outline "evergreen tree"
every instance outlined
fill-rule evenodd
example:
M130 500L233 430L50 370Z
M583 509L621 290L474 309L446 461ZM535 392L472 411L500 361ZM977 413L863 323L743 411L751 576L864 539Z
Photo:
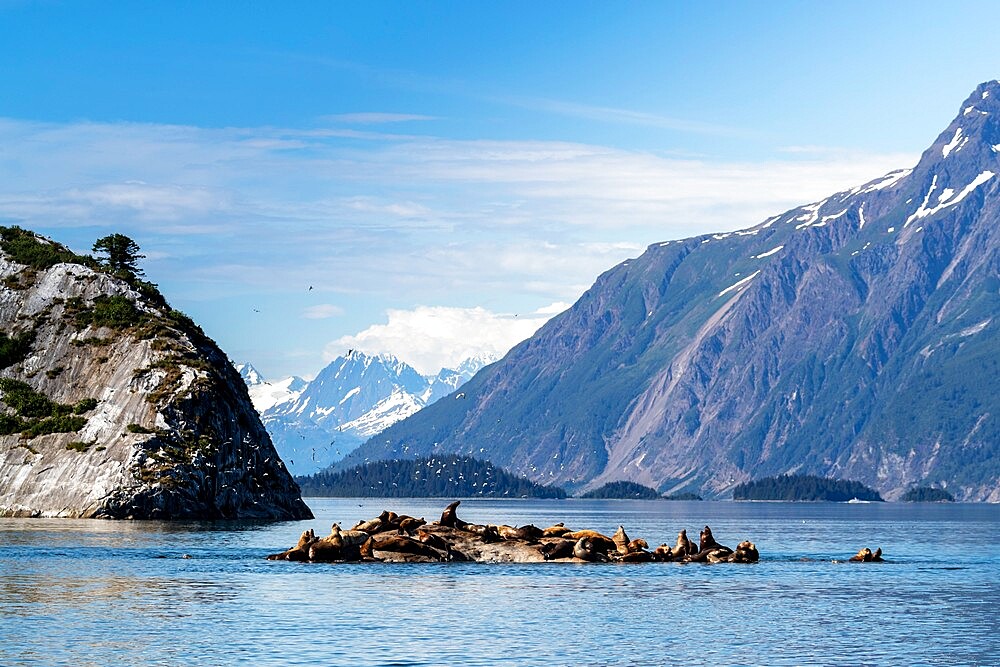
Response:
M94 244L91 250L108 255L102 261L107 268L113 272L123 274L131 278L142 277L144 272L138 266L138 261L146 256L139 254L140 247L133 239L119 233L99 238Z

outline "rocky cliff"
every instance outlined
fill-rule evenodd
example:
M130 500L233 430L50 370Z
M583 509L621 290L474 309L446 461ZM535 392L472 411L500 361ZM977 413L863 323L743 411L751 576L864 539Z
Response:
M1000 175L1000 81L980 85L915 166L773 217L750 229L654 244L641 256L608 270L575 305L453 394L371 439L342 463L449 452L473 454L533 479L583 491L613 480L631 480L671 493L689 491L724 498L738 482L780 473L806 473L861 480L892 500L914 484L946 486L958 499L1000 501Z
M61 246L19 228L0 228L0 516L46 516L111 518L214 519L232 518L287 519L312 518L295 484L274 449L248 397L244 383L219 348L186 316L170 308L152 285L130 276L113 276L90 258L77 256Z

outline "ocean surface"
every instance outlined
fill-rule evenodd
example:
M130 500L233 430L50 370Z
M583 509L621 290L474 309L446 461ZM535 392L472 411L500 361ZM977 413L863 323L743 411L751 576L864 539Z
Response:
M1000 505L879 503L875 504L544 500L466 500L458 510L465 521L546 526L561 521L574 528L594 528L610 534L622 523L631 537L672 544L682 527L693 537L708 523L719 542L732 546L744 539L755 541L763 557L758 564L308 564L265 561L264 555L289 548L307 527L325 536L334 520L347 527L387 509L435 520L447 500L308 499L316 520L273 524L128 522L17 519L0 520L0 665L484 665L1000 665ZM882 548L888 563L875 564L840 563L863 547Z

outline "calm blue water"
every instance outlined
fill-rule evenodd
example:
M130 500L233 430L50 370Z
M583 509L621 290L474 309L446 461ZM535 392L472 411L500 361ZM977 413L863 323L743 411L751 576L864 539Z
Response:
M492 565L488 564L368 565L302 564L264 561L264 555L290 547L306 527L326 535L333 520L349 525L387 509L435 519L447 501L308 499L317 520L268 525L50 520L0 520L0 665L494 665L910 665L1000 665L1000 506L917 504L809 504L640 501L464 501L458 515L467 521L545 525L564 520L568 526L612 532L622 522L631 537L672 544L681 527L694 537L706 522L724 545L753 539L763 557L757 565ZM881 546L890 563L861 565L831 562L851 555L864 546Z

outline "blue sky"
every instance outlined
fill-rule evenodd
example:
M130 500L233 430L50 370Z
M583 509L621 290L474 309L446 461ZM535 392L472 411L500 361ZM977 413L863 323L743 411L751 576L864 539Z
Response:
M251 3L0 2L0 222L33 228L83 251L105 233L126 232L144 247L146 272L175 306L193 315L236 361L250 360L268 377L315 373L334 355L351 347L392 352L428 371L481 348L500 352L581 295L599 273L657 241L748 226L770 215L913 164L979 82L1000 77L1000 56L991 27L1000 24L998 3L700 3L475 2Z

